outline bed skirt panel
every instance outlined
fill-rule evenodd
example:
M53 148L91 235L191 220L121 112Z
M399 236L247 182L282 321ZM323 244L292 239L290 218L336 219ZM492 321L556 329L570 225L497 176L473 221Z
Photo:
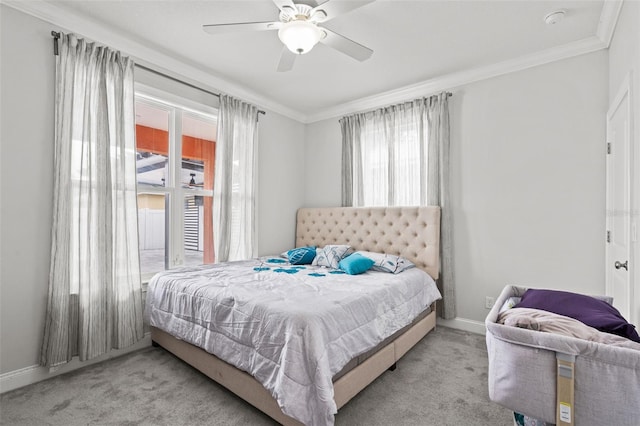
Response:
M151 327L151 340L175 355L252 405L283 425L300 426L300 422L284 414L273 397L258 381L248 374L223 361L202 349L178 339L155 327ZM436 321L436 312L434 308L428 315L416 323L396 339L365 360L334 382L334 399L338 409L343 406L357 394L392 366L410 349L435 327Z

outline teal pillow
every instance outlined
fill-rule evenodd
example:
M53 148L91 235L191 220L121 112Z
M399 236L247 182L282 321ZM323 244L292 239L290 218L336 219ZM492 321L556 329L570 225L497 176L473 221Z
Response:
M311 264L316 255L316 248L312 246L303 247L292 249L287 252L287 257L290 263L294 265Z
M339 262L339 268L347 273L351 275L355 275L363 273L370 269L374 265L374 261L368 258L356 253L354 253L346 257Z

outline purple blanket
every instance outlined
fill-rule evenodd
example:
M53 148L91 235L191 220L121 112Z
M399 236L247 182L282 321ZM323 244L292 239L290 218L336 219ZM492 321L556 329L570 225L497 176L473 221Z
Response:
M514 307L539 309L579 320L585 324L601 331L625 337L634 341L640 343L640 337L632 324L628 323L616 308L601 300L585 295L562 291L538 289L528 289L523 295L521 301Z

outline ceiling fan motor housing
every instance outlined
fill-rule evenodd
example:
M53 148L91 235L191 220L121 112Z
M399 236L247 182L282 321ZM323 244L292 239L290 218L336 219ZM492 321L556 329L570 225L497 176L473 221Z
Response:
M288 6L284 6L280 11L279 18L281 22L285 23L296 20L309 20L312 7L304 4L294 4L295 8Z

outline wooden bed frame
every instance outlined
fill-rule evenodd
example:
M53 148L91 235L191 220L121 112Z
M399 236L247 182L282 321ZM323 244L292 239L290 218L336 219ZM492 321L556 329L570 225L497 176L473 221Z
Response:
M349 244L355 249L400 255L409 259L435 279L439 276L439 265L440 208L432 206L422 207L355 208L303 208L297 212L296 247L309 245L322 246L329 244ZM155 346L159 345L251 404L283 425L302 425L299 421L284 414L271 394L253 377L200 348L180 340L157 328L151 326L151 337ZM429 314L354 368L334 382L334 398L338 409L387 370L393 367L398 360L436 326L436 311L433 303Z

